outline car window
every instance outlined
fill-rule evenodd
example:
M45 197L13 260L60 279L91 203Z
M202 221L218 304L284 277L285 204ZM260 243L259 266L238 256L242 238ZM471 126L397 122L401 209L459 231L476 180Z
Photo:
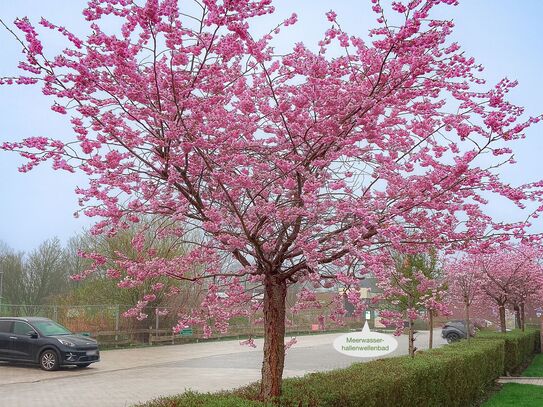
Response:
M38 331L44 336L63 335L68 335L72 333L67 329L61 325L49 320L42 320L40 321L34 321L33 324Z
M1 322L0 320L0 333L10 333L11 331L11 321L2 320Z
M19 321L15 321L13 325L13 333L17 335L26 335L30 332L33 332L34 330L30 325L24 322Z

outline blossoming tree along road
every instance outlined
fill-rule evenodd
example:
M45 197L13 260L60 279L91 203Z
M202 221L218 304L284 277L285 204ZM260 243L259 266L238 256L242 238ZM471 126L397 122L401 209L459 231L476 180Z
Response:
M175 259L157 260L145 244L145 228L132 242L141 255L138 259L121 259L105 272L126 287L137 285L149 277L163 276L168 282L154 286L175 296L177 279L204 285L208 292L199 308L180 315L177 329L197 323L205 325L207 333L227 328L230 317L247 313L250 296L247 284L263 285L263 305L255 301L253 309L263 312L265 335L261 396L266 400L280 393L284 356L285 312L288 286L297 282L329 287L339 283L359 314L362 310L357 283L368 270L381 267L383 246L403 251L429 243L439 248L498 233L522 235L525 224L498 225L484 214L481 192L498 194L521 206L526 200L539 199L540 184L514 187L500 181L497 171L502 164L513 163L509 144L522 137L525 128L540 119L520 120L522 109L507 102L506 94L516 83L506 79L489 88L477 77L480 67L448 39L454 24L429 18L433 8L454 0L396 2L386 11L373 0L378 25L364 38L344 32L334 12L326 13L331 25L315 52L299 42L288 55L274 55L273 38L286 26L296 23L296 14L260 38L253 35L251 29L261 15L274 13L271 0L196 0L192 6L173 0L91 0L83 13L91 28L88 38L78 38L60 24L42 18L39 29L57 30L68 46L60 55L49 55L38 34L38 28L25 18L16 21L26 59L19 64L25 75L1 79L3 84L41 84L44 94L53 99L52 110L69 117L75 134L72 143L37 136L3 143L2 149L20 152L28 161L20 170L27 171L44 161L51 161L55 169L87 174L89 185L77 189L83 214L98 218L93 233L113 234L152 213L162 225L154 238L182 242L193 241L192 251ZM155 298L151 292L129 314L144 319L143 308ZM342 295L338 295L332 307L332 319L344 315ZM297 307L318 306L308 291L302 292ZM96 269L100 269L106 260L96 253L86 253ZM118 32L108 33L103 19L118 21ZM342 50L340 56L330 56L330 48ZM225 268L227 258L236 263Z

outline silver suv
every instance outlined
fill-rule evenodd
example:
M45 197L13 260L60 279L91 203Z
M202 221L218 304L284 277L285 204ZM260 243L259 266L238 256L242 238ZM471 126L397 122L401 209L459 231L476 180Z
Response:
M449 343L457 341L461 339L465 339L467 338L465 321L461 320L453 320L445 323L442 329L442 336ZM476 330L473 324L470 324L470 335L471 337L475 336Z

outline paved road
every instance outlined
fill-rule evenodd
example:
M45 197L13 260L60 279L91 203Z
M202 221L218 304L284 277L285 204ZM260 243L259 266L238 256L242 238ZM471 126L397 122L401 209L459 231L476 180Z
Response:
M14 407L80 407L93 406L116 407L129 406L135 403L149 400L160 396L177 394L189 389L206 392L238 387L259 379L262 356L262 340L256 340L257 349L241 346L238 341L211 342L147 348L103 351L100 362L86 369L65 368L56 372L45 372L36 367L0 363L0 405ZM336 352L331 345L338 334L325 334L298 337L298 343L286 353L285 377L298 376L310 372L326 370L349 366L353 363L368 360L349 357ZM407 354L407 337L398 337L399 347L391 356ZM416 347L427 348L428 332L419 332ZM440 345L444 343L438 330L435 334L434 344Z

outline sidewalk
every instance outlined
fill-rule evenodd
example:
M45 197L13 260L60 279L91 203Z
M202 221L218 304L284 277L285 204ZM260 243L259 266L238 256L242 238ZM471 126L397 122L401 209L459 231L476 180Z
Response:
M540 386L543 386L543 377L501 377L496 381L501 384L509 383L528 384Z

